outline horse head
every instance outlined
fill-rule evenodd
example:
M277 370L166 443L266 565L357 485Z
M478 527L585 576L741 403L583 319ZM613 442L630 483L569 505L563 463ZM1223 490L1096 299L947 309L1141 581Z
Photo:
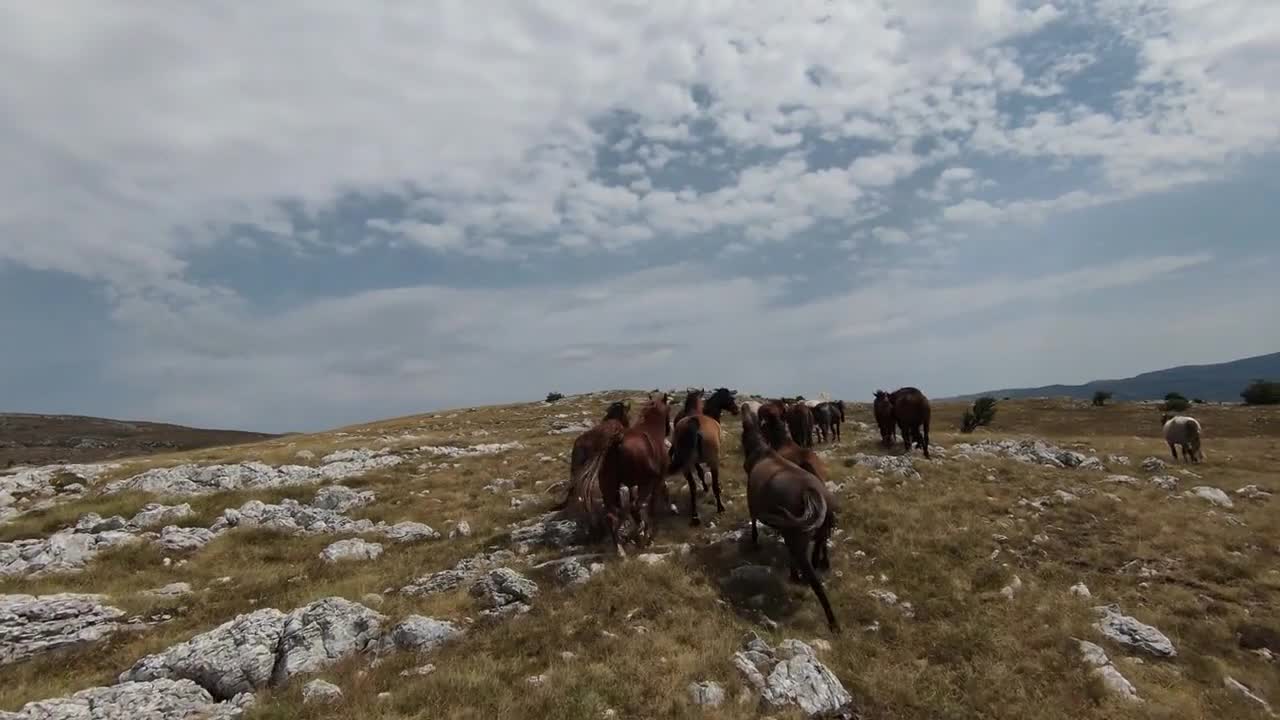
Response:
M739 415L739 407L736 401L735 392L726 388L722 387L716 389L707 401L707 405L720 408L729 412L735 415Z

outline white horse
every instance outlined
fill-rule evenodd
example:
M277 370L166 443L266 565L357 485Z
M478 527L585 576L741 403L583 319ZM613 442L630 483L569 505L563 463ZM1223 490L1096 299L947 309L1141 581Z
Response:
M1182 459L1197 462L1204 460L1204 454L1201 448L1201 425L1195 418L1183 415L1171 416L1165 414L1162 418L1164 438L1168 444L1175 460L1179 459L1175 445L1181 445L1183 453Z

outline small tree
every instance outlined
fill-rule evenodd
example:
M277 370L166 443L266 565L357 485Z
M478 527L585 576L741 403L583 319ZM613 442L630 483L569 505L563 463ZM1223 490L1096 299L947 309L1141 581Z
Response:
M1184 411L1190 407L1190 403L1186 397L1179 393L1175 392L1171 392L1165 395L1165 401L1162 408L1167 411Z
M961 433L972 433L977 427L990 425L995 416L997 401L994 397L984 396L975 400L971 408L966 410L962 419Z
M546 397L545 403L553 403L564 398L564 394L557 392L550 392Z
M1280 404L1280 382L1256 379L1240 393L1246 404L1253 405L1263 405Z
M1095 406L1104 406L1106 402L1112 398L1114 394L1110 391L1104 390L1098 390L1093 394L1092 404Z

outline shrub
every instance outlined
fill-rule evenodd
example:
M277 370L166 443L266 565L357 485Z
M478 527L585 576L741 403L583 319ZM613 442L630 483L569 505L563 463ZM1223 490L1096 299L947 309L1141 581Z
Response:
M1246 404L1253 405L1263 405L1280 404L1280 382L1256 379L1240 393Z
M546 397L545 403L553 403L566 397L561 393L557 392L550 392Z
M1175 392L1171 392L1165 395L1165 401L1162 408L1167 411L1184 411L1190 407L1190 403L1186 397L1179 393Z
M1092 404L1095 406L1104 406L1106 402L1113 397L1113 393L1111 391L1099 390L1093 394Z
M1204 400L1200 398L1196 398L1192 400L1193 404L1199 404L1197 405L1205 404Z
M995 418L997 402L995 398L990 396L984 396L975 400L972 407L966 410L962 420L961 432L970 433L980 426L988 426Z

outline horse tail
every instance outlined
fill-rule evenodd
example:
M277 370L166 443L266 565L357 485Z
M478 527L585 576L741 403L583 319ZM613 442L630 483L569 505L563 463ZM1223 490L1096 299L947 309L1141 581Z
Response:
M785 508L779 507L757 513L759 520L774 528L808 534L816 532L826 521L828 505L821 492L812 487L805 487L802 492L803 509L799 515L792 514Z
M584 511L590 511L591 496L598 491L600 472L606 458L621 441L624 431L620 428L607 428L600 428L599 435L590 445L584 445L580 455L575 447L574 461L581 459L581 463L575 462L572 467L570 480L571 488L570 497L577 501ZM569 505L570 499L566 498L565 505Z
M674 440L671 450L670 466L673 470L682 469L689 463L701 457L702 453L702 440L701 425L696 416L690 416L683 429L679 429L673 440Z

